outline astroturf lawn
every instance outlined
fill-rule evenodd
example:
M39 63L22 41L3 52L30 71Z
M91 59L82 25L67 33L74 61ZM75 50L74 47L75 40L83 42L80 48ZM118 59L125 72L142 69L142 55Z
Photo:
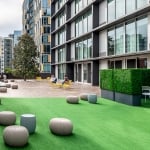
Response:
M34 98L30 99L24 98L2 98L2 105L0 105L0 111L7 110L14 111L17 115L17 119L16 124L20 124L20 114L31 113L36 115L37 122L36 131L34 134L30 135L28 143L25 147L21 148L12 148L5 145L3 141L2 135L4 126L0 126L0 150L22 149L27 150L146 150L150 149L150 110L149 106L145 107L137 107L129 106L111 101L99 98L97 104L91 104L86 101L82 101L78 104L67 104L65 98ZM64 117L70 119L73 123L73 134L70 136L57 136L51 133L48 126L50 119L55 117Z

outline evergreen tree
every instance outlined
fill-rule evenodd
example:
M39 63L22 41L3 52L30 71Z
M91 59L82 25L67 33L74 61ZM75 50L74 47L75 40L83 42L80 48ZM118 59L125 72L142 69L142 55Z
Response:
M38 71L37 54L36 46L34 41L32 37L31 37L27 34L23 34L25 35L22 35L17 46L14 49L14 67L16 74L23 78L26 81L27 78L32 78L36 76L39 71Z

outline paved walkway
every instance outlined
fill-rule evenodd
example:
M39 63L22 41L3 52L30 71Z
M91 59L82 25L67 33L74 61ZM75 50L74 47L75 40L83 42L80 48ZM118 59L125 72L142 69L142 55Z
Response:
M70 87L72 88L67 89L55 87L51 85L50 85L49 81L43 81L29 80L25 81L21 80L15 80L15 82L11 82L9 81L10 84L18 84L19 89L15 89L7 88L7 93L0 93L1 97L65 97L69 95L75 95L79 96L82 93L94 93L98 95L100 95L100 90L98 86L93 86L85 84L73 83L74 84Z

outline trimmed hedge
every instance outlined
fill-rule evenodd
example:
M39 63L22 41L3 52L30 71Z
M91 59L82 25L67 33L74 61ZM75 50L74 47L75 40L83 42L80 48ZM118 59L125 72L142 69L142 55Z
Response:
M150 69L116 69L112 70L108 69L110 70L101 70L100 73L100 85L101 89L103 89L117 92L127 94L133 95L137 95L141 94L141 87L144 86L150 86Z

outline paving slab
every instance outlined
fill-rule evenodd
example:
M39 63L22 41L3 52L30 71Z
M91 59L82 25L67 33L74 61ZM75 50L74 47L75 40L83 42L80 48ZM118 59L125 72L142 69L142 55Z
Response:
M7 89L7 93L0 93L1 97L16 97L25 98L30 97L34 98L39 97L65 97L70 95L74 95L78 96L82 93L93 93L98 95L99 97L100 95L100 88L97 86L92 86L88 84L73 83L70 88L66 88L66 89L58 87L52 86L50 83L50 81L46 80L39 81L35 80L26 80L28 81L20 80L15 80L15 82L7 82L10 83L12 85L16 84L18 85L18 89L13 89L9 88Z

